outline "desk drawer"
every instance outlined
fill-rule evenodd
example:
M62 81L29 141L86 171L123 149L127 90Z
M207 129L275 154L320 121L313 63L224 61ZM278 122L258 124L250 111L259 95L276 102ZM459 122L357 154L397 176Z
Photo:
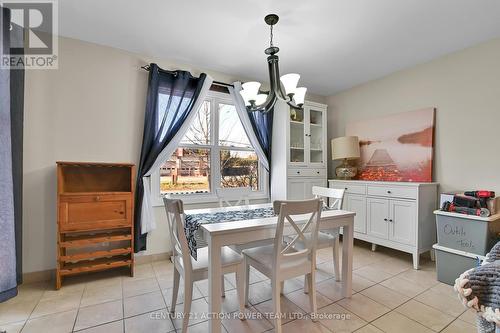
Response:
M288 170L288 176L291 177L326 177L326 169L308 168L294 168Z
M132 216L132 198L130 194L120 194L116 195L89 195L67 196L61 196L59 206L59 223L61 231L99 230L100 229L125 227L131 226Z
M349 183L348 182L344 183L338 182L331 182L330 185L331 188L341 189L345 189L346 193L353 194L358 194L365 195L366 193L366 187L365 185Z
M417 188L412 187L394 186L376 186L368 185L367 188L368 195L389 197L409 199L417 199Z

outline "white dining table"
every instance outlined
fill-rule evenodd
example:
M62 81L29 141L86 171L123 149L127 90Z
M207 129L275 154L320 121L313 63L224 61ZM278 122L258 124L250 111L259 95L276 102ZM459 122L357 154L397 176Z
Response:
M208 274L209 286L209 312L211 316L209 333L216 333L221 332L221 269L221 250L222 246L242 244L274 238L278 217L271 217L237 221L201 224L204 238L207 242L209 255L209 270ZM339 227L343 227L342 258L342 294L349 299L352 295L352 269L353 247L353 226L355 213L343 210L324 210L321 214L319 230L330 230ZM204 214L273 207L271 203L262 204L216 208L196 209L186 210L185 214Z

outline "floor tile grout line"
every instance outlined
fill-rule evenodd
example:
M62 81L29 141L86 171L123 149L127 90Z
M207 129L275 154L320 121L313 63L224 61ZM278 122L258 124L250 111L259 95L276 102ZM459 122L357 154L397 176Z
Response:
M77 331L74 331L74 328L73 331L74 332L78 332L84 330L88 328L101 326L104 325L124 319L122 314L122 318L120 319L103 322L97 325L95 325L83 328ZM79 310L83 308L83 309L94 306L97 306L114 302L121 301L116 299L114 300L106 301L101 303L90 305L78 308L77 316L78 318ZM122 312L123 310L123 299L121 299L122 307ZM75 323L76 325L76 321L77 317L75 320Z
M124 308L124 288L123 277L121 277L120 280L122 296L122 311L123 315L122 322L122 333L125 333L125 321L124 317L125 313ZM135 265L134 268L135 270ZM134 273L133 271L132 274Z
M357 293L359 293L375 302L392 310L393 310L408 302L414 298L412 298L406 295L402 294L398 292L379 283L376 284L370 287L366 288L359 292ZM375 286L376 286L379 285L384 288L386 288L392 291L393 292L398 294L404 297L408 297L408 300L405 301L398 305L393 309L392 309L384 304L380 303L380 302L373 298L368 295L363 294L362 291L366 290Z
M73 333L77 333L82 331L94 328L99 327L113 323L121 321L123 321L123 319L117 319L119 320L115 320L108 322L100 324L87 327L77 331L72 331ZM122 328L123 330L123 325Z
M418 301L415 298L429 290L435 286L436 285L429 287L423 291L419 293L413 297L402 303L393 309L392 309L384 314L369 322L368 324L371 324L375 326L380 329L380 328L373 324L373 322L382 317L394 311L410 320L419 324L433 331L436 331L431 328L409 317L404 314L397 311L395 310L398 308L412 300L428 306L442 313L447 314L434 307ZM453 322L459 318L457 316L455 319L443 328L443 330L448 326ZM371 298L370 297L365 295L367 297L371 299ZM372 299L374 302L375 300Z
M441 330L438 332L442 332L456 321L459 320L463 322L467 323L467 322L466 322L462 320L460 320L458 317L456 318L448 324ZM468 324L472 325L473 327L474 325L469 323Z
M419 325L429 329L430 330L436 332L436 331L428 327L414 319L408 317L403 314L396 311L396 309L394 309L383 315L391 314L389 313L394 312L395 312L400 315L401 315L406 318L413 322L417 323ZM381 330L383 329L379 327L374 324L374 321L375 321L380 318L380 317L372 321L368 323L371 324Z
M418 300L415 298L417 297L428 291L440 283L438 280L438 283L430 287L418 294L411 299L414 299L418 302L428 306L438 311L446 314L450 316L454 317L453 315L443 312L442 310L431 305L429 305ZM462 312L457 316L454 318L457 319L468 309L464 309L464 311Z
M361 292L362 291L377 285L387 288L381 284L383 282L410 270L412 268L408 268L408 269L393 275L392 274L384 271L385 273L390 274L392 275L392 276L379 282L376 282L367 278L362 276L362 277L375 283L375 284L362 290L356 293L360 293L364 296L369 298L373 301L387 308L389 308L389 311L385 313L370 321L367 321L367 323L365 326L369 324L371 324L376 320L388 314L389 313L394 311L401 306L406 303L423 293L434 287L437 283L434 285L427 288L413 297L411 297L406 301L402 303L393 309L391 309L388 307L380 303L368 296L361 293ZM421 325L428 328L428 327L411 318L408 317L403 314L396 311L396 312L413 321L416 322ZM334 303L341 307L345 309L341 304L338 304L341 300L346 298L344 296L343 298L335 302ZM409 297L400 293L398 293L403 296L407 297ZM452 322L459 318L457 317L456 317ZM392 291L397 292L397 291L391 289ZM346 311L350 311L347 308ZM435 309L441 312L443 312L437 309ZM355 270L353 270L354 274ZM362 319L364 318L359 317Z
M87 287L87 283L85 283L80 299L77 309L77 312L73 323L72 330L70 331L74 332L80 309L80 306Z
M424 303L422 303L412 298L406 302L405 302L393 310L394 311L398 312L401 315L411 320L415 321L421 325L435 332L441 332L441 330L439 331L437 331L432 328L428 326L423 323L421 323L414 319L409 317L403 313L396 311L396 309L412 300L413 300L416 302L418 302L424 305L426 305L436 310L438 309L436 309ZM446 327L458 318L454 318L450 323L445 326ZM438 310L438 311L444 314L443 312Z
M172 319L169 314L170 314L170 311L167 305L167 301L165 299L158 277L159 275L156 274L156 271L153 264L151 262L150 264L154 273L155 279L159 289L160 294L162 298L164 305L165 305L166 315L168 317L171 324L174 329L174 332L178 331L174 324ZM167 262L170 262L174 265L173 269L176 270L175 263L172 263L168 258ZM180 278L179 280L179 285L180 283ZM159 311L157 310L152 310L155 311ZM124 311L124 315L125 317L125 313ZM124 325L125 327L125 323L124 321Z
M31 316L36 308L40 302L43 296L43 295L47 289L44 289L44 290L41 294L36 303L30 312L30 313L26 319L25 319L20 331L21 332L25 327L27 323L30 319Z

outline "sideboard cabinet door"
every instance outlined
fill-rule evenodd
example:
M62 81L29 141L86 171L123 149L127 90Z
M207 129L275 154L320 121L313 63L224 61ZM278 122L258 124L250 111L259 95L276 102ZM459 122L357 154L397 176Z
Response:
M354 231L365 234L366 232L366 198L361 195L350 194L346 194L344 200L345 200L344 209L351 211L356 213L354 220Z
M379 238L388 239L389 200L385 199L381 199L368 197L367 200L367 232L368 234Z
M408 245L415 245L416 225L416 204L414 201L390 200L389 239L393 241Z

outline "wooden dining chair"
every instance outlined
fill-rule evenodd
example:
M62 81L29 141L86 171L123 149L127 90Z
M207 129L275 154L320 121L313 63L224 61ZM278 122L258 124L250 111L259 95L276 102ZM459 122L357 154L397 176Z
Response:
M236 206L244 204L249 206L249 197L252 191L250 187L240 187L236 188L216 188L216 194L219 201L219 207L230 206ZM231 201L236 201L235 203L231 204Z
M245 304L248 304L249 274L249 266L253 267L271 279L272 289L272 298L274 313L275 333L282 333L281 324L280 299L283 284L285 280L305 275L309 284L309 297L312 314L316 314L317 308L315 286L316 241L321 213L321 200L316 199L301 201L277 201L273 203L275 210L280 211L273 245L264 246L243 250L245 260L246 272ZM305 249L297 250L294 246L299 239L305 243ZM284 242L283 234L285 234L292 238L290 242ZM310 237L305 237L306 233L310 234ZM294 218L298 220L300 217L300 224Z
M184 230L184 216L183 201L176 199L163 198L167 216L173 250L174 276L172 298L170 309L171 313L175 313L175 307L179 288L180 276L184 281L184 303L182 333L187 332L189 321L193 290L193 283L200 280L208 279L208 268L209 264L208 247L197 249L197 260L191 257L186 236ZM224 274L232 273L236 274L237 293L241 312L245 312L244 295L245 294L244 287L245 269L243 256L237 253L228 247L223 247L221 251L222 277L222 281L224 281ZM222 292L224 296L224 284L222 284Z

